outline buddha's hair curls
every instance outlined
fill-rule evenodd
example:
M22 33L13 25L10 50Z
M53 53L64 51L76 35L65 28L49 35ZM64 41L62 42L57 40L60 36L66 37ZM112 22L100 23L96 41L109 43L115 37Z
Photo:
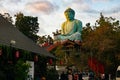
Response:
M69 8L65 10L64 13L70 12L74 15L75 15L75 11L73 9Z

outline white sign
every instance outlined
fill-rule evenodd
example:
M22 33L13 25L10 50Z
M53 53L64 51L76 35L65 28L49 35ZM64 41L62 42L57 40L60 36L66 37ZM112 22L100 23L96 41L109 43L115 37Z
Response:
M30 80L34 79L34 62L32 61L26 61L26 63L30 64L31 68L30 66L28 74L28 79L26 80Z

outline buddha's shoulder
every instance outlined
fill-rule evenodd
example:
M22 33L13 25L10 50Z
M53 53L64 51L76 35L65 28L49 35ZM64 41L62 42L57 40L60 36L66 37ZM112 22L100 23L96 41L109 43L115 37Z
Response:
M75 20L71 22L65 21L61 24L63 25L71 23L82 23L82 21L77 19L75 19Z
M75 19L75 23L82 23L82 21L77 19Z

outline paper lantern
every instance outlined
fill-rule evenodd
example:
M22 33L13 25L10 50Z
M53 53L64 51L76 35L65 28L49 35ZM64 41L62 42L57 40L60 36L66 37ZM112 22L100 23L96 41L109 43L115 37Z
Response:
M2 49L0 49L0 57L2 54Z
M51 66L52 62L52 59L49 59L49 63Z
M63 63L61 59L60 61L60 65L64 64Z
M18 50L17 52L16 50L15 57L18 58L19 58L20 55Z
M38 61L38 56L36 54L34 57L34 61L38 62L36 61Z

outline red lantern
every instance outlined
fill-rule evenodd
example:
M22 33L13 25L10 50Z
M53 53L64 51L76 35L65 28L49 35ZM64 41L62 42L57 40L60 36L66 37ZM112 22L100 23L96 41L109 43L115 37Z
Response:
M38 61L38 56L36 54L34 57L34 61L38 62L36 61Z
M52 62L52 59L49 59L49 63L51 66Z
M17 59L18 57L19 59L19 54L20 56L19 51L16 51L15 55Z
M2 54L2 49L0 49L0 57Z
M64 64L63 63L61 59L60 61L60 65Z

